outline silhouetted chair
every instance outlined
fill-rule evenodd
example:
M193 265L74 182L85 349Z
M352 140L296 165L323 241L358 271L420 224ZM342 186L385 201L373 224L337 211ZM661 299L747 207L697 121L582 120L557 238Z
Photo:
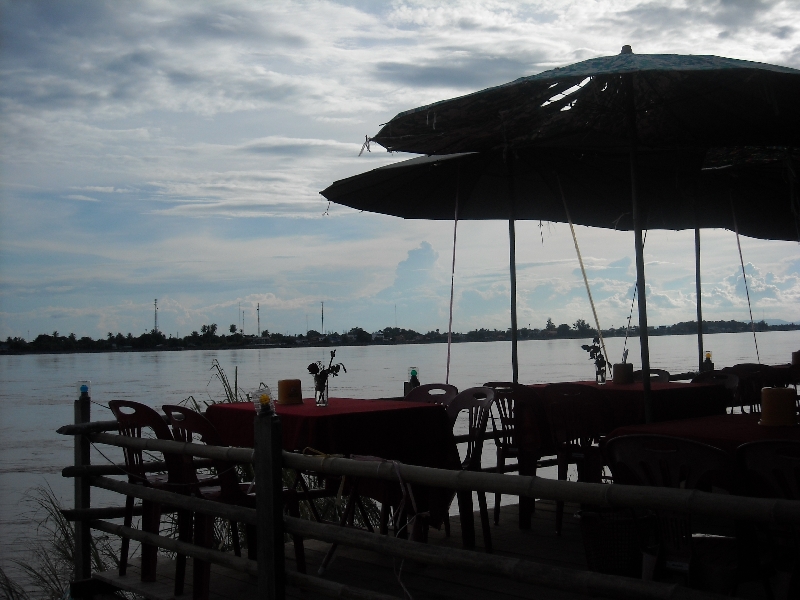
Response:
M670 382L670 374L668 371L661 369L656 369L650 368L650 378L651 382ZM641 370L637 370L633 372L633 382L641 382L643 378L642 372Z
M205 486L201 487L200 482L203 477L192 468L188 477L196 486L196 494L203 499L256 509L255 495L246 493L250 483L240 483L235 468L235 463L212 459L211 463L216 475L213 480L204 482ZM162 408L169 419L175 440L190 443L198 441L208 445L225 446L214 426L201 414L186 407L165 404ZM193 576L193 595L196 600L204 600L208 597L210 570L210 564L199 559L194 559ZM195 544L207 547L213 546L214 517L197 513L195 517ZM248 557L252 559L256 558L256 527L247 524ZM230 527L233 548L236 556L241 556L237 522L231 520Z
M604 446L604 453L616 483L699 490L709 492L737 492L735 462L731 455L717 448L694 441L666 436L650 435L630 435L610 439ZM749 578L763 578L758 565L746 558L746 547L731 536L692 537L693 522L690 515L671 511L658 511L658 528L665 570L680 575L691 586L722 592L734 592L739 582Z
M164 453L164 459L167 469L167 473L147 473L142 449L123 448L127 474L130 483L183 494L189 493L192 483L187 477L186 461L180 455ZM148 406L133 401L111 400L109 406L117 420L120 435L136 438L141 438L146 431L151 431L158 439L172 441L174 440L167 424L161 415ZM158 548L151 544L142 543L141 556L141 581L156 581ZM161 505L150 501L142 500L142 530L155 534L159 533L161 513ZM178 510L178 536L181 541L191 541L191 511ZM178 554L176 562L175 595L182 595L185 575L186 556ZM125 576L129 549L129 538L123 538L121 544L119 574ZM134 496L127 496L124 526L131 527L134 507Z
M773 387L776 383L777 377L773 368L767 365L748 363L743 363L721 369L723 372L735 374L739 379L737 398L737 403L742 413L746 412L744 408L749 408L749 413L761 413L761 388L766 387Z
M738 376L733 373L726 372L717 370L701 372L690 381L693 383L715 383L724 386L729 396L727 406L733 411L733 406L739 406L738 395L739 380Z
M744 444L737 449L737 458L740 466L746 477L747 491L752 496L793 500L800 500L800 441L771 440ZM765 526L760 528L762 554L767 557L768 563L779 571L787 574L789 591L787 597L795 598L800 596L800 528L791 527L770 528Z
M469 471L480 471L484 438L490 414L492 404L495 398L494 390L488 387L474 387L461 392L445 407L451 426L455 427L457 421L462 412L467 412L467 435L466 448L462 462L462 469ZM474 530L471 495L461 492L459 496L459 509L464 545L469 548L474 545ZM487 553L492 552L490 524L485 492L477 491L484 541L484 545Z
M488 382L483 386L492 388L495 392L495 399L491 415L492 431L496 435L495 440L497 463L494 472L505 473L519 471L518 461L507 465L507 459L519 459L519 447L515 433L515 418L514 411L515 407L514 390L522 385L511 382ZM501 494L496 492L494 508L494 524L499 524L501 504ZM495 409L497 414L495 419Z
M251 482L240 482L235 469L235 464L228 461L212 460L212 466L216 473L213 487L192 469L190 478L203 484L197 488L197 495L203 499L256 509L256 498L254 493L249 493ZM172 427L174 438L178 441L192 443L196 438L204 444L215 446L225 446L213 424L201 414L186 407L164 404L163 409L167 416ZM209 547L213 544L213 517L197 514L195 520L195 543ZM206 594L209 587L209 563L195 559L193 573L195 590L204 590ZM284 489L283 496L287 511L291 516L299 517L299 500L306 496L302 493L298 494L292 489ZM257 549L256 526L249 524L245 524L248 558L254 561L257 557ZM305 560L303 539L299 536L294 536L295 557L298 571L305 572ZM235 521L229 521L233 548L236 556L241 556L241 552L238 526ZM318 522L319 516L312 510ZM296 481L302 478L298 473ZM195 598L200 598L196 591Z
M548 384L544 389L545 410L554 445L557 452L558 480L567 480L568 464L576 464L578 471L578 481L600 483L602 478L603 463L601 451L595 443L600 441L602 435L605 431L604 399L596 389L586 385L566 383ZM563 501L556 501L556 532L560 535L562 526L564 505Z
M451 385L439 383L431 383L418 386L410 391L404 398L407 401L422 402L447 405L458 393L457 387Z

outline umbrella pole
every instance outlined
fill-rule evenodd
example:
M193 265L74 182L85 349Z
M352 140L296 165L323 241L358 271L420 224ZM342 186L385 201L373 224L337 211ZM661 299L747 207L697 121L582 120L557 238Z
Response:
M696 297L697 319L698 353L698 372L702 372L704 359L702 315L701 296L701 278L700 247L700 229L695 227L695 251L696 273Z
M513 217L509 220L510 269L511 319L512 366L512 379L514 383L518 383L518 358L517 345L518 337L517 332L516 283L515 246L515 221Z
M641 351L643 394L645 418L646 423L651 423L653 419L650 392L650 372L649 349L645 285L645 278L641 221L638 202L637 181L636 148L632 146L630 155L631 171L631 184L632 210L634 226L637 275L637 283L639 318L640 347Z
M631 191L633 224L634 226L639 317L639 327L642 368L643 398L645 418L645 423L651 423L653 419L650 389L650 367L646 301L646 294L642 230L638 199L638 183L637 152L638 138L634 97L633 74L627 74L622 76L626 95L627 113L626 117L630 147ZM622 47L625 54L626 47ZM630 53L630 46L626 49Z

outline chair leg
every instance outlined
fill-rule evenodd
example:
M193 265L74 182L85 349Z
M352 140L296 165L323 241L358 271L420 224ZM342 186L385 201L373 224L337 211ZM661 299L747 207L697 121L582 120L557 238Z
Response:
M192 543L192 512L180 509L177 513L178 540ZM184 585L187 559L186 555L178 554L176 557L176 568L174 588L174 595L177 596L184 594Z
M475 545L474 517L473 512L472 495L470 491L458 491L457 495L459 510L459 514L462 531L462 544L465 549L473 549Z
M193 561L193 600L208 600L209 596L210 578L210 563L196 558ZM197 513L195 517L195 545L207 548L211 548L213 544L213 536L214 518L210 516L204 515Z
M157 546L143 543L141 547L141 581L146 582L152 582L156 581L157 558L158 552ZM143 513L142 518L142 530L151 533L159 534L161 510L161 505L147 501L143 501L142 504Z
M505 461L505 457L503 451L499 445L497 448L497 467L496 472L502 474L504 471ZM494 524L499 526L500 514L501 496L500 492L495 494L494 515Z
M480 512L482 528L484 540L485 551L488 553L492 553L491 531L488 510L486 496L484 491L477 492Z
M126 574L127 561L129 550L129 539L123 536L121 543L119 571L119 576L125 576ZM132 522L134 503L134 496L127 496L126 500L124 522L124 526L128 528L132 527Z
M388 535L388 525L390 508L389 503L385 502L381 504L380 520L379 531L381 535Z
M560 451L557 458L558 479L564 481L567 479L568 467L568 456ZM557 535L561 535L563 517L564 507L564 501L556 501L556 531Z
M357 485L354 485L349 495L348 500L340 520L340 526L345 527L348 523L352 524L353 514L354 516L357 493ZM335 553L338 546L338 542L334 542L329 549L318 570L318 575L323 576Z
M257 530L256 526L247 524L245 527L245 531L247 543L247 554L249 560L257 560Z
M299 535L293 535L293 541L295 552L296 567L298 572L305 574L306 572L306 564L304 550L304 544L303 537ZM289 515L296 518L300 518L299 503L295 495L292 500L288 505L288 511Z
M241 557L241 547L237 522L233 520L229 520L229 524L231 532L231 536L234 553L235 557Z

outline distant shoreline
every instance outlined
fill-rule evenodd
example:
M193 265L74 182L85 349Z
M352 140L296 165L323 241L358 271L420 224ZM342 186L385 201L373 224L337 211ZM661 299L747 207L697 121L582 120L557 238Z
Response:
M122 345L110 340L79 339L64 337L40 336L33 342L10 338L0 345L0 354L12 355L35 354L117 353L135 352L252 349L279 348L370 346L435 344L447 343L447 334L432 332L423 335L413 331L387 327L380 333L392 335L376 339L362 330L358 331L360 339L356 339L356 335L340 334L309 336L284 336L279 334L267 337L244 336L238 333L230 336L188 336L184 338L165 338L161 332L151 332L136 338L124 338ZM563 325L558 328L540 330L523 328L518 331L518 341L539 340L580 339L590 340L597 334L594 329L564 330ZM510 331L480 329L465 333L453 333L451 339L453 343L511 341ZM650 337L697 335L696 321L667 326L648 327ZM734 321L704 322L704 334L731 333L744 333L752 331L750 324ZM771 331L800 331L800 324L790 323L769 326L763 321L755 324L757 333ZM626 328L603 330L603 338L626 337ZM638 327L631 327L627 333L630 338L639 337Z

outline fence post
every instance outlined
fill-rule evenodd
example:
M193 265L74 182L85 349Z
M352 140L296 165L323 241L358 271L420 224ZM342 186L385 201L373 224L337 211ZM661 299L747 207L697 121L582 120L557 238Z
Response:
M273 413L263 410L255 419L255 441L254 458L257 510L258 595L261 600L285 600L285 571L283 517L282 446L282 429L279 417Z
M74 581L88 580L91 576L91 537L89 525L87 520L75 521ZM74 484L74 509L79 510L90 508L90 489L88 477L75 477ZM81 467L90 466L90 444L85 435L74 435L74 466ZM90 422L90 397L87 387L86 391L82 388L79 398L74 402L74 421L75 425Z

